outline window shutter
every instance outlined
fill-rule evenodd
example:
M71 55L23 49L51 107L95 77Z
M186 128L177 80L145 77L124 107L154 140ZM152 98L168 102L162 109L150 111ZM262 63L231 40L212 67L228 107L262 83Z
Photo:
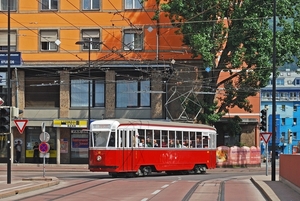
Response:
M57 31L43 31L39 32L41 33L41 42L55 42L57 39Z

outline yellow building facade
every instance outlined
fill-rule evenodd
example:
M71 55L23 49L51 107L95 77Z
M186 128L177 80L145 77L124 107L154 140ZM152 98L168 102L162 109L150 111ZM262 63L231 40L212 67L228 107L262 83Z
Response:
M164 119L168 117L163 104L167 101L168 82L172 77L172 68L183 69L193 72L195 67L201 65L200 60L192 60L187 47L182 45L182 37L174 33L177 29L173 27L164 13L159 13L159 17L154 21L155 12L159 7L156 0L149 0L142 3L136 0L10 0L10 12L6 0L1 0L0 31L0 75L5 78L6 84L0 84L2 100L7 101L7 82L11 82L11 105L20 108L23 112L18 118L29 119L25 130L21 135L13 124L13 142L21 141L22 145L21 162L33 163L33 147L36 142L41 143L42 124L49 135L50 152L49 163L87 163L88 131L89 120L108 118ZM6 162L7 148L5 143L0 143L0 162ZM7 77L7 52L9 46L11 57L10 73L11 77ZM1 136L2 142L7 140L6 136ZM8 20L8 13L10 13L10 20ZM8 42L8 33L11 38Z

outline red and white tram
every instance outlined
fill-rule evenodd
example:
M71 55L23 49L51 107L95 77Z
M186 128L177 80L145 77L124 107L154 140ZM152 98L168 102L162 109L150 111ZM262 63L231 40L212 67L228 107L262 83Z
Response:
M98 172L107 172L114 177L119 175L135 176L133 175L144 176L153 172L160 172L164 171L169 174L180 173L205 173L207 169L211 169L216 167L216 129L208 125L162 121L127 119L108 119L104 120L98 120L91 123L90 130L89 157L89 167L90 171Z

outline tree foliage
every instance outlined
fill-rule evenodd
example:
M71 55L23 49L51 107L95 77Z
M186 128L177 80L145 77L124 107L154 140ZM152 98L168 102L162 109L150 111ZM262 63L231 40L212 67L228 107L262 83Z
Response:
M220 100L221 105L217 110L211 111L215 103L213 98L204 99L204 105L209 113L204 113L198 117L204 119L216 112L220 114L228 112L228 109L237 106L249 112L252 112L252 105L247 101L247 97L256 95L260 88L265 87L268 83L272 72L273 62L273 0L188 0L169 0L168 3L163 3L160 8L169 18L174 26L178 27L178 33L183 35L183 44L188 45L194 58L201 56L204 63L203 68L203 77L207 77L206 66L213 68L212 83L204 79L203 83L208 83L209 87L216 91L218 87L224 88L224 95ZM285 0L276 2L276 30L276 66L281 66L287 63L293 62L295 58L300 58L300 0ZM221 70L227 70L230 74L229 78L217 82Z

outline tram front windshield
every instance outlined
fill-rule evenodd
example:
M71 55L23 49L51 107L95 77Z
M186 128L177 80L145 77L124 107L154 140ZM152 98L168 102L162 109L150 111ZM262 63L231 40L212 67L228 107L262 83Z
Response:
M109 131L96 131L98 132L93 132L92 135L92 147L106 147L107 145L109 135Z

